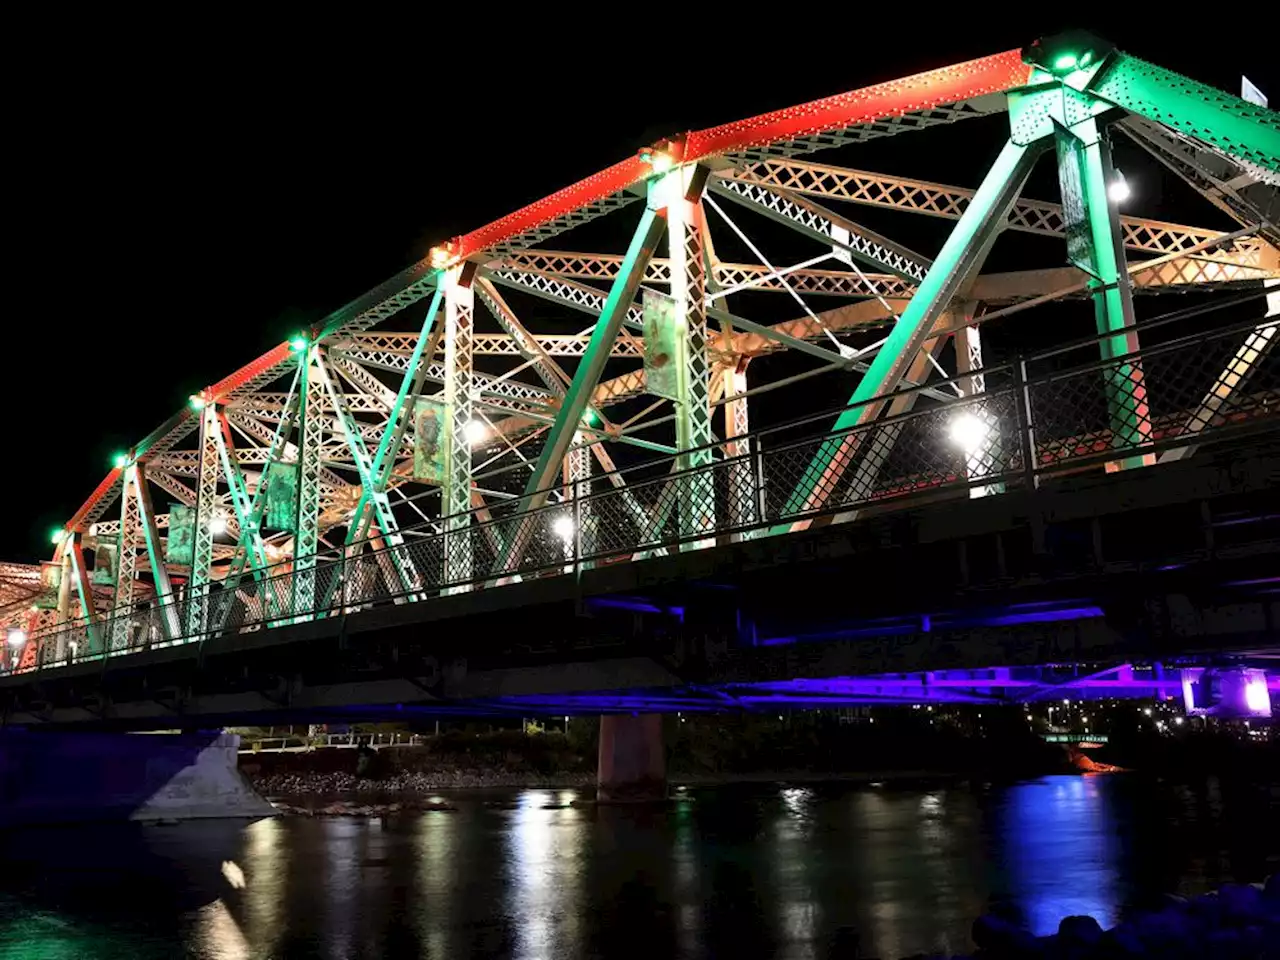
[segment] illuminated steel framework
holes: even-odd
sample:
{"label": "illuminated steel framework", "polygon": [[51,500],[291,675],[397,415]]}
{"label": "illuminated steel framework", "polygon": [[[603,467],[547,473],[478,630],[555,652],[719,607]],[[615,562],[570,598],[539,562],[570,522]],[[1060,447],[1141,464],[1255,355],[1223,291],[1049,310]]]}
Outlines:
{"label": "illuminated steel framework", "polygon": [[[422,261],[192,397],[191,403],[122,455],[78,511],[56,531],[47,576],[14,567],[1,613],[35,640],[7,666],[34,666],[352,609],[381,598],[401,604],[609,557],[644,556],[855,517],[863,505],[922,491],[991,496],[1057,468],[1126,470],[1190,456],[1208,434],[1271,421],[1279,388],[1273,352],[1280,271],[1275,198],[1280,186],[1280,116],[1076,34],[672,138],[434,250]],[[957,122],[1003,146],[982,182],[973,189],[867,171],[858,164],[861,143],[901,135],[939,143]],[[1235,224],[1224,231],[1119,214],[1110,141],[1127,135],[1207,198],[1206,212]],[[925,216],[948,231],[936,249],[918,251],[858,221],[868,207]],[[1224,295],[1236,314],[1177,311],[1158,323],[1138,315],[1135,298],[1166,291]],[[1007,232],[1044,251],[1045,268],[985,273],[987,256]],[[615,251],[575,251],[567,240],[578,226],[604,218],[624,240]],[[1092,341],[1060,311],[1025,335],[1048,302],[1085,299],[1092,303]],[[1061,195],[1055,203],[1020,196],[1035,163],[1056,163]],[[762,430],[748,408],[762,395],[803,425]],[[841,384],[849,403],[827,414],[810,400],[817,378]],[[274,483],[291,495],[283,515]]]}

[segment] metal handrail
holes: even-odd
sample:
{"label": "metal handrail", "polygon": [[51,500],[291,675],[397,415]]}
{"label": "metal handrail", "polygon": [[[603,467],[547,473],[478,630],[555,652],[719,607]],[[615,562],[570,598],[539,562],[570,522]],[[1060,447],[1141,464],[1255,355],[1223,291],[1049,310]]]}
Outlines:
{"label": "metal handrail", "polygon": [[[1101,383],[1095,375],[1267,326],[1264,320],[1194,334],[1124,355],[1025,378],[1026,360],[1016,360],[949,378],[941,384],[1009,378],[999,387],[946,402],[931,401],[914,409],[838,431],[792,438],[765,447],[761,442],[851,409],[848,405],[697,448],[720,458],[703,465],[636,478],[639,472],[673,466],[696,450],[654,459],[614,471],[635,478],[626,487],[600,487],[568,502],[548,503],[534,510],[522,509],[526,496],[486,507],[492,518],[481,522],[476,509],[434,521],[442,531],[349,558],[323,559],[301,575],[288,561],[259,570],[254,578],[242,578],[234,594],[215,582],[199,601],[207,611],[235,612],[235,604],[262,606],[270,592],[277,602],[236,624],[206,621],[199,629],[145,645],[154,647],[205,639],[214,635],[339,614],[370,605],[401,602],[562,568],[573,569],[617,555],[638,554],[735,534],[761,533],[777,524],[932,493],[1022,484],[1029,478],[1188,444],[1188,438],[1179,435],[1098,450],[1040,464],[1034,434],[1039,424],[1029,401],[1036,389],[1082,378]],[[804,511],[769,511],[759,481],[770,482],[765,463],[776,465],[803,448],[835,444],[859,434],[907,427],[910,423],[974,408],[997,409],[1010,402],[1015,410],[1017,441],[999,464],[973,477],[965,466],[919,490],[873,494],[855,504],[843,501]],[[573,509],[574,537],[558,557],[546,551],[514,566],[449,578],[448,551],[464,540],[474,561],[475,548],[486,536],[507,544],[548,534],[548,518],[562,514]],[[175,592],[157,598],[149,609],[65,622],[32,635],[44,645],[59,638],[100,633],[102,651],[80,651],[53,664],[37,663],[37,669],[135,652],[135,645],[112,650],[109,641],[122,620],[145,631],[171,605],[185,631],[188,600]],[[584,516],[601,515],[607,504],[656,486],[663,489],[658,500],[674,498],[669,512],[653,511],[649,524],[629,541],[588,549],[582,535]],[[756,498],[746,519],[733,524],[715,502],[715,483],[719,476],[751,476]],[[418,581],[408,589],[378,589],[377,573],[392,550],[401,552]],[[696,490],[713,498],[697,507],[718,517],[709,528],[679,520],[676,500]],[[1228,433],[1273,428],[1274,408],[1266,408],[1260,422],[1208,427],[1195,434],[1196,443]],[[311,577],[314,600],[306,609],[298,609],[292,594],[300,576]],[[348,574],[375,571],[372,588],[348,596]],[[887,405],[900,398],[923,393],[920,386],[873,398],[857,406]],[[330,604],[322,604],[324,577],[342,578]],[[665,537],[660,528],[674,519],[687,526]],[[438,561],[439,582],[425,582],[428,568]],[[995,446],[1008,432],[998,417]],[[610,480],[610,474],[597,474],[590,481]],[[746,451],[727,457],[727,446]],[[403,532],[417,532],[426,523],[404,528]],[[546,492],[562,491],[569,485],[557,484]],[[1110,333],[1094,338],[1095,342],[1116,337]]]}

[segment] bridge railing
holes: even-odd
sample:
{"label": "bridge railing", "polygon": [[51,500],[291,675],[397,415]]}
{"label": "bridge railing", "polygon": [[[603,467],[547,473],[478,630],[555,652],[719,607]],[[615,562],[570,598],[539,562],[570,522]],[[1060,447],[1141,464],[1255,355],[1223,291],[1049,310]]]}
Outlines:
{"label": "bridge railing", "polygon": [[[1195,333],[1100,360],[1076,362],[1076,356],[1126,342],[1116,333],[874,399],[858,407],[828,411],[622,470],[626,486],[615,486],[607,476],[547,491],[553,501],[533,511],[519,498],[401,532],[404,542],[375,550],[348,548],[348,556],[282,564],[244,577],[238,585],[212,584],[206,596],[176,593],[112,616],[66,623],[32,638],[40,644],[36,670],[246,632],[502,585],[607,564],[781,533],[820,516],[851,519],[860,512],[889,510],[933,499],[982,497],[1035,485],[1057,475],[1108,465],[1136,466],[1184,454],[1193,444],[1235,442],[1280,428],[1280,366],[1270,348],[1277,327],[1264,321]],[[828,425],[837,412],[863,420],[833,433]]]}

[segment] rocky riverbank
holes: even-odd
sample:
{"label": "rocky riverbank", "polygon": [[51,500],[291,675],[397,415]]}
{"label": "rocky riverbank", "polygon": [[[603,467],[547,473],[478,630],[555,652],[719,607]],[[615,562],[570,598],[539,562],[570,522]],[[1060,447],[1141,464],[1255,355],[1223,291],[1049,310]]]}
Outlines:
{"label": "rocky riverbank", "polygon": [[981,917],[974,924],[972,939],[979,948],[976,954],[955,956],[949,960],[1117,960],[1121,958],[1160,958],[1166,960],[1276,960],[1280,957],[1280,874],[1275,874],[1263,884],[1226,884],[1215,892],[1188,899],[1169,895],[1159,908],[1138,913],[1105,931],[1092,916],[1063,917],[1056,934],[1036,938],[1012,920],[992,915]]}
{"label": "rocky riverbank", "polygon": [[585,772],[545,775],[522,771],[480,770],[444,770],[428,772],[401,771],[384,778],[370,779],[343,771],[259,774],[250,774],[250,780],[259,793],[270,798],[310,798],[329,802],[341,798],[356,801],[391,797],[406,804],[443,791],[466,789],[513,788],[546,789],[594,786],[594,774]]}

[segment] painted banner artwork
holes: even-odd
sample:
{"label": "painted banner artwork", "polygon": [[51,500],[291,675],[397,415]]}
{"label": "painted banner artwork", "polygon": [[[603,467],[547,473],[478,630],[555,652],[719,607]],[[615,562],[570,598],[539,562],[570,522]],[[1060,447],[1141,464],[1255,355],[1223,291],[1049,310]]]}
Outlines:
{"label": "painted banner artwork", "polygon": [[681,342],[675,316],[675,302],[671,297],[646,289],[643,293],[643,320],[645,389],[648,394],[679,401],[679,366]]}
{"label": "painted banner artwork", "polygon": [[285,531],[294,529],[297,498],[297,464],[274,461],[269,466],[266,477],[266,500],[264,526],[277,530]]}
{"label": "painted banner artwork", "polygon": [[415,402],[413,415],[414,435],[414,462],[413,475],[415,479],[436,484],[442,484],[447,474],[448,452],[451,434],[451,428],[446,406],[443,402],[434,399],[420,398]]}
{"label": "painted banner artwork", "polygon": [[1083,142],[1070,131],[1055,123],[1055,136],[1057,148],[1059,179],[1062,202],[1062,217],[1066,238],[1068,261],[1095,278],[1098,274],[1088,213],[1085,202],[1083,178],[1086,174]]}
{"label": "painted banner artwork", "polygon": [[95,585],[110,586],[115,585],[117,564],[117,546],[115,537],[103,535],[97,538],[97,544],[95,550],[95,562],[91,577],[91,583]]}
{"label": "painted banner artwork", "polygon": [[172,504],[169,510],[169,521],[166,544],[166,561],[177,565],[189,565],[193,562],[194,552],[195,510],[183,504]]}
{"label": "painted banner artwork", "polygon": [[42,562],[41,567],[41,591],[36,597],[34,603],[38,609],[57,609],[62,575],[62,564],[58,562]]}

